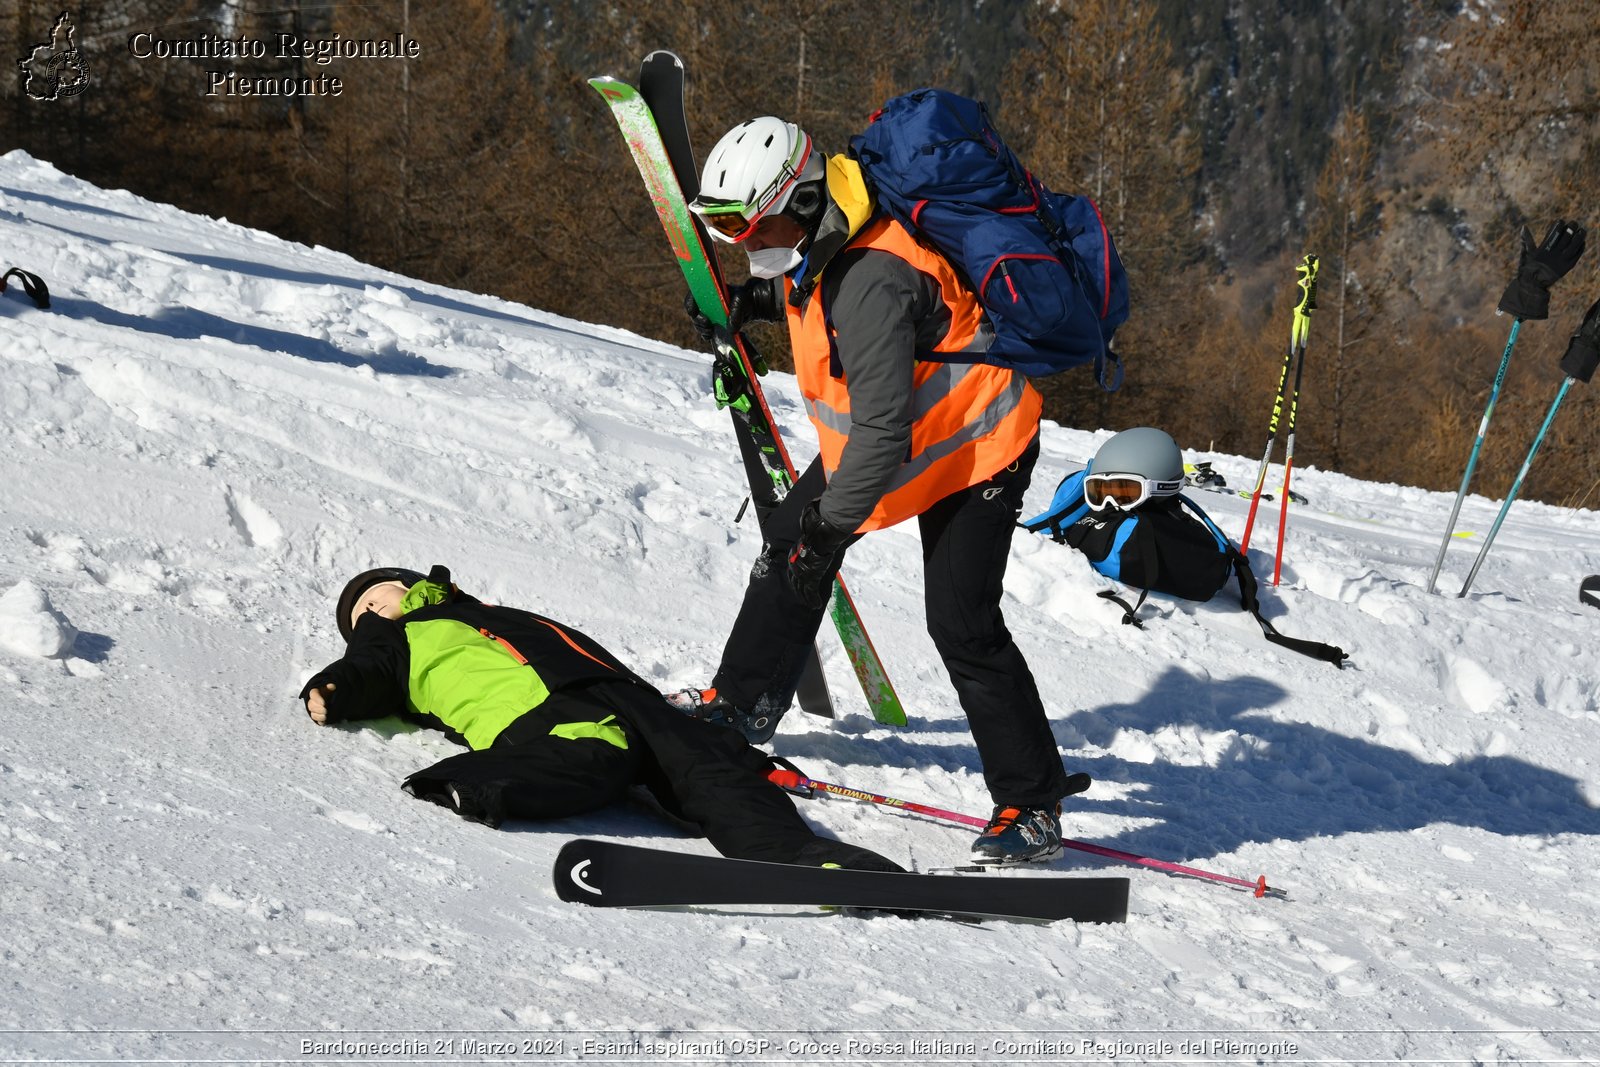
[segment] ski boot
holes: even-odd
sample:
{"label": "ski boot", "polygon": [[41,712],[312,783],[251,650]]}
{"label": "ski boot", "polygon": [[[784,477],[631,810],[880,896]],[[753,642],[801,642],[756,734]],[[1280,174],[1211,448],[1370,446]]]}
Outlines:
{"label": "ski boot", "polygon": [[694,718],[729,726],[741,732],[752,745],[761,745],[771,740],[783,712],[770,710],[763,702],[758,702],[757,708],[751,711],[740,710],[713,688],[703,690],[690,688],[662,695],[665,700],[676,709]]}
{"label": "ski boot", "polygon": [[1026,809],[997,805],[989,823],[973,844],[971,854],[972,862],[981,865],[1010,865],[1048,860],[1061,852],[1061,809],[1059,803],[1048,809]]}
{"label": "ski boot", "polygon": [[1185,465],[1185,482],[1192,487],[1220,489],[1227,487],[1225,479],[1220,473],[1213,470],[1210,461]]}

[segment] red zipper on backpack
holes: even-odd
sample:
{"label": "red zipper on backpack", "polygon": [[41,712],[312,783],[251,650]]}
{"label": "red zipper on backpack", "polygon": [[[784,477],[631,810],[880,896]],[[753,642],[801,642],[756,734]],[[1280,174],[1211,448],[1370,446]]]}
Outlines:
{"label": "red zipper on backpack", "polygon": [[1004,264],[1006,260],[1040,260],[1060,263],[1059,257],[1041,254],[1017,254],[998,258],[986,274],[978,288],[979,296],[986,291],[996,269],[1001,270],[1012,296],[1014,304],[1020,302],[1020,296]]}

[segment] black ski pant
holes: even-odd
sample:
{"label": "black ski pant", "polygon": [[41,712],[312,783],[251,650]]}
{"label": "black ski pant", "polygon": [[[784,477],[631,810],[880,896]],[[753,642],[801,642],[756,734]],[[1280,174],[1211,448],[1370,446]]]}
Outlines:
{"label": "black ski pant", "polygon": [[[1011,539],[1039,451],[1037,436],[1016,460],[990,479],[944,498],[918,517],[922,543],[927,626],[968,720],[994,803],[1022,807],[1050,807],[1066,793],[1066,776],[1035,680],[1004,621],[1000,607]],[[826,611],[807,610],[796,598],[786,576],[786,560],[799,535],[799,513],[825,487],[820,464],[814,462],[797,483],[764,530],[767,543],[757,561],[712,686],[737,707],[786,709],[793,697],[799,673]]]}
{"label": "black ski pant", "polygon": [[456,754],[408,777],[404,787],[416,796],[452,807],[468,818],[497,824],[504,818],[538,820],[562,818],[593,811],[622,799],[633,785],[643,785],[668,814],[699,829],[724,856],[811,865],[829,862],[860,869],[899,869],[883,857],[852,845],[818,837],[796,811],[790,796],[767,780],[771,762],[733,729],[689,718],[670,706],[652,688],[618,680],[561,692],[513,722],[487,749]]}

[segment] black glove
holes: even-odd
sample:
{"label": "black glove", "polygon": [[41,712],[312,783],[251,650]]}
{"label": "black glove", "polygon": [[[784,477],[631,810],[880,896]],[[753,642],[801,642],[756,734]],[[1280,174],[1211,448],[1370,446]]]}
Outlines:
{"label": "black glove", "polygon": [[[780,279],[751,279],[746,282],[730,287],[728,294],[728,328],[730,333],[738,333],[749,321],[779,321],[785,314],[781,298]],[[696,332],[706,344],[714,342],[716,325],[701,311],[692,292],[686,295],[684,307]]]}
{"label": "black glove", "polygon": [[1582,256],[1585,247],[1586,231],[1580,224],[1564,220],[1559,220],[1552,224],[1541,243],[1536,248],[1530,231],[1524,226],[1521,232],[1521,252],[1517,274],[1500,299],[1497,309],[1520,320],[1540,320],[1548,318],[1549,287],[1569,272]]}
{"label": "black glove", "polygon": [[822,518],[818,501],[812,500],[803,511],[800,520],[801,536],[788,558],[787,580],[797,599],[808,609],[819,610],[827,605],[832,591],[833,577],[837,570],[839,560],[852,538],[851,532],[839,530]]}
{"label": "black glove", "polygon": [[1560,364],[1560,368],[1567,376],[1583,383],[1589,383],[1600,364],[1600,300],[1597,300],[1588,310],[1578,330],[1571,339],[1569,346]]}

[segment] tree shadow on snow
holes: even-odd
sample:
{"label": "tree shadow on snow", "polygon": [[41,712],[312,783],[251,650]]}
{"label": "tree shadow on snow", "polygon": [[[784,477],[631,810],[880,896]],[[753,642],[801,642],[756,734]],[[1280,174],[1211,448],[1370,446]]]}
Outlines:
{"label": "tree shadow on snow", "polygon": [[596,338],[590,333],[559,325],[536,317],[478,305],[440,294],[425,291],[398,279],[363,279],[316,271],[308,271],[228,257],[165,249],[168,254],[202,266],[282,282],[314,286],[328,285],[359,291],[379,287],[391,289],[404,295],[412,303],[460,315],[467,315],[534,327],[541,330],[567,334],[592,343]]}
{"label": "tree shadow on snow", "polygon": [[[403,294],[410,302],[446,312],[534,327],[542,331],[567,335],[592,343],[597,337],[590,331],[560,325],[537,316],[483,306],[418,288],[399,279],[360,278],[319,271],[306,271],[249,260],[151,246],[155,251],[205,267],[296,285],[331,286],[359,291],[380,285]],[[174,332],[167,335],[186,340],[206,335],[239,341],[238,331],[250,331],[265,338],[275,336],[284,339],[278,343],[261,340],[240,341],[306,358],[349,366],[366,365],[381,373],[410,374],[443,377],[455,373],[407,352],[360,358],[316,339],[290,333],[235,323],[186,308],[170,310],[228,325],[222,333],[210,330],[200,334]],[[67,210],[144,221],[134,216],[94,205],[76,204],[47,195],[0,186],[0,192]],[[73,314],[74,318],[91,318],[105,323],[139,329],[146,320],[110,311],[89,301],[51,295],[52,311],[74,304],[97,309],[99,314]],[[32,218],[27,222],[105,246],[116,243],[114,238]],[[621,336],[607,339],[607,343],[641,349]]]}
{"label": "tree shadow on snow", "polygon": [[269,351],[275,351],[316,362],[352,367],[365,366],[378,373],[443,378],[455,373],[451,369],[433,364],[415,354],[399,351],[359,355],[349,353],[327,341],[287,331],[238,322],[186,306],[166,306],[149,315],[137,315],[116,311],[91,300],[52,296],[51,312],[75,319],[94,321],[104,325],[182,340],[216,339]]}
{"label": "tree shadow on snow", "polygon": [[65,211],[140,221],[136,216],[101,206],[71,201],[50,195],[8,186],[0,186],[0,194],[16,199],[33,201]]}

